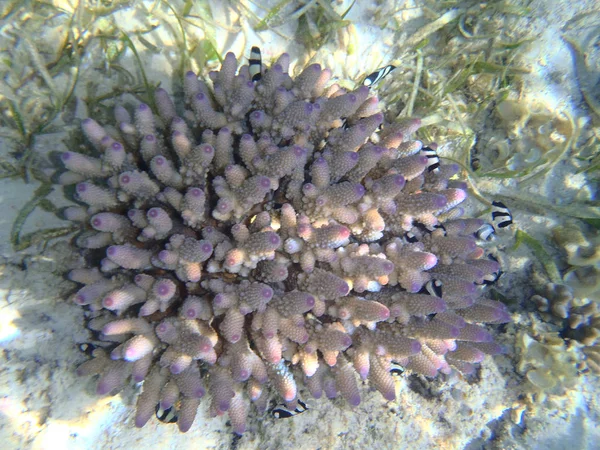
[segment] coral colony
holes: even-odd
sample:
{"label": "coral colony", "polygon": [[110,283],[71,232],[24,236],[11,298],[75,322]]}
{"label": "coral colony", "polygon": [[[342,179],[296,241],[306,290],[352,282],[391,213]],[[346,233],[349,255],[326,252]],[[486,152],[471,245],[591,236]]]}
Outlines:
{"label": "coral colony", "polygon": [[266,70],[253,50],[253,65],[239,67],[235,55],[227,54],[219,71],[211,72],[212,89],[190,71],[184,77],[184,100],[175,104],[164,89],[155,90],[156,111],[139,103],[132,114],[120,105],[115,108],[115,125],[102,126],[88,117],[81,126],[96,156],[74,152],[63,153],[61,183],[75,185],[77,205],[66,209],[65,218],[82,224],[83,232],[75,241],[87,260],[87,268],[72,270],[70,279],[82,285],[73,297],[76,304],[88,306],[89,327],[98,337],[91,359],[77,368],[80,375],[99,375],[97,391],[100,395],[117,392],[129,378],[144,385],[137,401],[136,426],[141,427],[158,411],[176,410],[179,430],[188,431],[205,394],[213,416],[228,413],[234,432],[243,434],[251,407],[263,413],[274,395],[292,411],[299,409],[299,395],[334,398],[340,395],[352,406],[359,405],[362,379],[389,400],[396,398],[391,365],[430,377],[456,369],[467,374],[487,355],[502,351],[482,324],[509,322],[509,314],[503,304],[480,297],[480,285],[499,271],[499,263],[488,258],[474,236],[485,222],[463,217],[459,204],[467,198],[464,182],[450,180],[459,166],[430,162],[434,144],[422,152],[422,143],[411,139],[420,122],[385,123],[376,98],[366,84],[351,92],[330,81],[333,72],[313,63],[294,79],[288,74],[289,56],[284,54]]}

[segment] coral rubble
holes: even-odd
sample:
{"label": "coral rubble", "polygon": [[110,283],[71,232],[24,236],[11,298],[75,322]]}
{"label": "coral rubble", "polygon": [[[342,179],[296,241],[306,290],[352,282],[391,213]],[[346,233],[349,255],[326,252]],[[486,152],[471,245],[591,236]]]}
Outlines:
{"label": "coral rubble", "polygon": [[156,89],[152,106],[139,103],[132,114],[122,106],[115,107],[115,125],[103,126],[88,118],[81,125],[93,152],[64,152],[61,184],[74,185],[77,204],[64,210],[66,219],[82,223],[82,232],[75,241],[87,260],[87,268],[72,271],[69,278],[82,285],[72,300],[88,308],[89,326],[100,339],[91,359],[78,368],[79,375],[99,374],[98,394],[114,393],[130,378],[143,384],[134,424],[141,427],[151,418],[158,403],[163,410],[176,406],[180,431],[191,428],[201,397],[208,393],[213,415],[229,414],[234,432],[243,433],[251,404],[263,412],[272,392],[293,406],[304,386],[315,397],[341,395],[351,406],[360,403],[359,379],[366,380],[388,400],[396,398],[391,369],[392,361],[426,377],[455,369],[468,373],[487,355],[502,351],[482,324],[508,322],[510,317],[503,304],[480,297],[482,281],[499,270],[498,263],[487,258],[473,235],[484,222],[465,218],[459,204],[467,198],[464,184],[450,179],[460,170],[454,163],[430,170],[421,143],[410,138],[420,125],[418,119],[388,124],[368,86],[349,91],[330,81],[333,72],[313,63],[294,79],[288,72],[289,58],[285,53],[254,82],[246,65],[239,67],[235,55],[228,53],[220,70],[210,73],[212,88],[189,71],[184,78],[184,101],[175,103],[164,89]]}

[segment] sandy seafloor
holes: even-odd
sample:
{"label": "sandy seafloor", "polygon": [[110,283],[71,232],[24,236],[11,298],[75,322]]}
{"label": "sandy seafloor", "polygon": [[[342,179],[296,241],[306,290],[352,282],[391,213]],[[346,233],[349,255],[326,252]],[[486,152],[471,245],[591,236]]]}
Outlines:
{"label": "sandy seafloor", "polygon": [[[74,257],[66,241],[56,241],[16,254],[9,243],[10,227],[20,208],[28,201],[37,186],[18,179],[0,180],[0,349],[0,448],[67,449],[197,448],[240,449],[394,449],[413,448],[425,449],[500,448],[568,449],[599,448],[600,434],[598,377],[583,372],[565,394],[532,401],[527,400],[533,386],[515,368],[519,360],[514,344],[517,335],[541,320],[532,308],[516,308],[513,323],[498,328],[498,341],[507,346],[508,354],[486,359],[476,380],[466,380],[456,374],[435,380],[404,376],[397,378],[397,401],[386,403],[378,393],[365,391],[361,405],[352,411],[343,401],[307,400],[310,410],[291,419],[277,420],[267,416],[249,419],[246,434],[236,439],[222,418],[208,418],[204,401],[193,426],[187,434],[180,434],[175,426],[152,420],[141,430],[132,426],[136,387],[130,387],[114,397],[96,398],[94,380],[76,378],[75,367],[86,359],[75,343],[85,342],[89,335],[83,325],[83,311],[66,300],[74,286],[61,275]],[[573,17],[587,12],[597,22],[600,8],[595,1],[541,0],[531,2],[532,11],[526,25],[537,38],[519,58],[533,70],[526,78],[522,95],[544,101],[577,117],[586,117],[576,79],[572,54],[560,37],[561,30]],[[348,18],[355,23],[361,57],[344,58],[343,51],[332,52],[325,64],[336,71],[342,65],[346,76],[355,76],[367,67],[377,67],[394,41],[386,32],[369,26],[368,7],[360,0]],[[506,273],[499,281],[498,289],[524,306],[533,292],[530,281],[532,273],[531,253],[522,246],[518,251],[506,252],[503,261]],[[586,185],[586,177],[572,177],[573,168],[567,161],[560,164],[543,182],[528,187],[528,192],[560,203],[571,202]],[[281,36],[292,35],[294,24],[257,35],[223,35],[218,38],[222,55],[229,49],[239,53],[251,43],[257,42],[272,55],[286,50],[295,58],[301,49]],[[547,229],[562,220],[551,214],[533,214],[524,208],[513,210],[516,226],[534,236],[548,236]],[[166,35],[163,52],[147,64],[149,78],[169,81],[172,54]],[[34,144],[42,151],[63,150],[67,130],[42,136]],[[36,211],[28,220],[24,231],[60,225],[60,221],[47,213]],[[489,194],[517,188],[509,181],[483,186]],[[124,28],[133,22],[135,13],[131,8],[119,11]],[[513,238],[509,232],[495,242],[501,249],[511,247]],[[0,154],[10,150],[8,141],[2,140]],[[419,8],[407,12],[419,21]],[[54,193],[52,199],[60,203],[60,193]],[[558,250],[552,256],[560,258]]]}

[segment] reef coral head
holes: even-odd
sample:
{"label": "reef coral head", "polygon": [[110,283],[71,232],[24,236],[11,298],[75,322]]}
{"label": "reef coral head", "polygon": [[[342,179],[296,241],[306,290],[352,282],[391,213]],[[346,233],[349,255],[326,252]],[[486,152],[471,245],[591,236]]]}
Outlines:
{"label": "reef coral head", "polygon": [[88,308],[88,326],[98,337],[91,359],[77,368],[80,375],[99,374],[98,394],[115,393],[130,377],[144,386],[137,403],[136,426],[142,427],[158,408],[177,410],[179,430],[190,429],[202,397],[208,393],[212,415],[228,413],[234,432],[243,434],[251,405],[264,412],[273,393],[293,408],[304,387],[316,398],[343,396],[352,407],[360,403],[359,379],[366,380],[388,400],[396,398],[391,363],[430,377],[453,368],[468,373],[487,355],[502,351],[481,323],[506,323],[510,318],[503,304],[480,297],[480,285],[500,269],[497,262],[487,258],[473,235],[484,222],[463,217],[459,205],[467,196],[464,183],[449,180],[458,172],[458,165],[431,165],[428,157],[433,150],[410,138],[420,125],[418,120],[387,124],[368,86],[349,91],[330,81],[332,72],[313,63],[294,79],[288,72],[289,56],[284,53],[271,67],[252,73],[229,52],[219,71],[210,72],[211,88],[190,71],[184,78],[184,102],[176,105],[162,88],[153,93],[156,109],[140,103],[132,114],[122,106],[115,107],[116,126],[103,126],[88,118],[81,126],[96,156],[75,152],[64,152],[61,184],[74,185],[77,204],[64,210],[66,219],[81,223],[83,230],[76,240],[89,266],[71,271],[70,279],[83,285],[72,299]]}

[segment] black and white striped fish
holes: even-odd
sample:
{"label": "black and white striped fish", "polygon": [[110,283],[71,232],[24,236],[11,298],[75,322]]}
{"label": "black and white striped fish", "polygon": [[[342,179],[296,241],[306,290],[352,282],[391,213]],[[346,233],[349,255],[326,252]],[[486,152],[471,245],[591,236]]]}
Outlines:
{"label": "black and white striped fish", "polygon": [[415,243],[419,242],[419,238],[413,233],[409,231],[404,234],[403,239],[406,243]]}
{"label": "black and white striped fish", "polygon": [[442,292],[443,284],[441,280],[436,279],[432,279],[425,284],[424,289],[426,292],[428,294],[435,297],[442,297]]}
{"label": "black and white striped fish", "polygon": [[160,407],[160,403],[156,404],[155,412],[156,416],[161,422],[166,423],[173,423],[177,422],[178,417],[176,411],[174,407],[171,407],[165,410]]}
{"label": "black and white striped fish", "polygon": [[504,228],[510,226],[513,222],[512,214],[505,204],[499,201],[492,201],[492,220],[495,226],[499,228]]}
{"label": "black and white striped fish", "polygon": [[251,81],[256,82],[260,80],[262,76],[262,61],[261,52],[259,47],[253,46],[251,49],[248,68]]}
{"label": "black and white striped fish", "polygon": [[391,365],[390,374],[398,376],[404,373],[404,369],[401,365],[394,361],[391,361]]}
{"label": "black and white striped fish", "polygon": [[[482,285],[488,285],[488,286],[496,283],[500,277],[504,272],[499,269],[498,271],[490,274],[485,275],[483,279]],[[498,259],[494,256],[490,254],[488,256],[489,259],[498,263]]]}
{"label": "black and white striped fish", "polygon": [[445,227],[441,224],[432,225],[428,225],[418,222],[414,222],[414,226],[423,233],[427,233],[428,234],[432,233],[436,231],[440,234],[444,235],[445,236],[447,232]]}
{"label": "black and white striped fish", "polygon": [[495,233],[495,229],[492,224],[488,223],[484,223],[475,233],[475,235],[478,239],[487,241],[491,241],[494,237]]}
{"label": "black and white striped fish", "polygon": [[438,173],[440,172],[440,160],[436,151],[428,146],[424,146],[421,150],[428,159],[427,165],[427,169],[429,172]]}
{"label": "black and white striped fish", "polygon": [[93,356],[93,353],[96,348],[98,348],[98,346],[94,344],[90,343],[82,343],[78,345],[79,349],[79,350],[89,356]]}
{"label": "black and white striped fish", "polygon": [[272,409],[271,413],[274,418],[280,419],[285,418],[289,418],[302,413],[306,411],[308,407],[304,402],[298,399],[296,408],[293,410],[287,408],[285,404],[281,404]]}
{"label": "black and white striped fish", "polygon": [[374,72],[370,74],[365,78],[363,82],[363,86],[371,87],[373,85],[378,82],[386,76],[393,70],[397,67],[389,65],[378,69]]}

